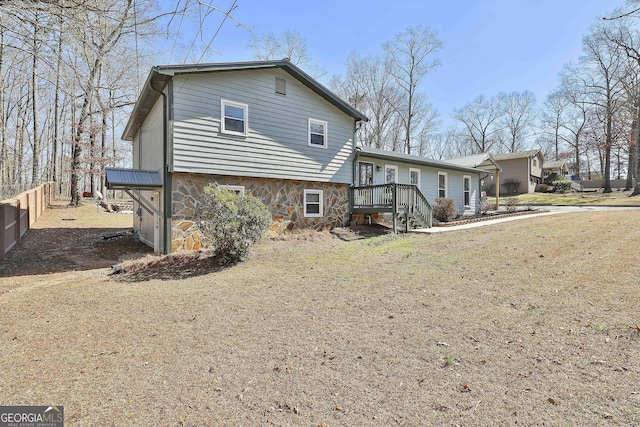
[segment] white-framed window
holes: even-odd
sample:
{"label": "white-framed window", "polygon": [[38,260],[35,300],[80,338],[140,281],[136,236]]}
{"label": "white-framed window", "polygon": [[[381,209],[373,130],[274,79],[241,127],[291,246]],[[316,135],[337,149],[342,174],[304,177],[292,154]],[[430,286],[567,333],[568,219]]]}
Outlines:
{"label": "white-framed window", "polygon": [[328,127],[327,123],[328,122],[309,118],[308,123],[308,145],[311,146],[318,147],[327,148],[328,144],[327,131]]}
{"label": "white-framed window", "polygon": [[359,162],[359,186],[368,186],[373,185],[374,164],[369,162]]}
{"label": "white-framed window", "polygon": [[410,168],[409,171],[409,183],[415,185],[419,190],[420,188],[421,176],[421,170],[417,168]]}
{"label": "white-framed window", "polygon": [[236,135],[246,136],[248,133],[248,105],[241,103],[221,99],[221,132]]}
{"label": "white-framed window", "polygon": [[226,188],[230,191],[235,193],[239,195],[244,195],[245,193],[245,186],[235,185],[225,185]]}
{"label": "white-framed window", "polygon": [[447,196],[447,173],[445,172],[438,172],[438,197],[442,198],[446,198]]}
{"label": "white-framed window", "polygon": [[471,177],[467,175],[463,176],[463,200],[464,206],[469,207],[471,204]]}
{"label": "white-framed window", "polygon": [[398,178],[398,166],[396,165],[385,165],[385,183],[396,183]]}
{"label": "white-framed window", "polygon": [[323,190],[304,190],[304,217],[323,217]]}
{"label": "white-framed window", "polygon": [[537,167],[537,160],[536,158],[532,158],[532,163],[533,167]]}

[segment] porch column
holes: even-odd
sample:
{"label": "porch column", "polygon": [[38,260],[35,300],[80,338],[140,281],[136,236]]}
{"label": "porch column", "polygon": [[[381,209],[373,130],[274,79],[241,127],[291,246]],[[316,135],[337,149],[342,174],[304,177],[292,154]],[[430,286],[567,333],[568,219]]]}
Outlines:
{"label": "porch column", "polygon": [[495,173],[495,210],[498,210],[500,205],[499,201],[500,193],[500,173],[499,169],[496,168]]}

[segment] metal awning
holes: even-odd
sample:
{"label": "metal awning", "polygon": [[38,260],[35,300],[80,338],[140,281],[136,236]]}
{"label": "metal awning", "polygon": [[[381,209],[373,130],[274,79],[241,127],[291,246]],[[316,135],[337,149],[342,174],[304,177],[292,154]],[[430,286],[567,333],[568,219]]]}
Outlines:
{"label": "metal awning", "polygon": [[105,167],[106,177],[106,185],[109,190],[123,190],[128,194],[146,210],[150,213],[163,217],[162,212],[158,209],[140,193],[140,190],[150,190],[158,188],[162,188],[162,181],[159,172],[146,170],[122,168]]}
{"label": "metal awning", "polygon": [[159,172],[146,170],[122,168],[116,168],[109,167],[105,168],[106,176],[106,185],[109,190],[142,190],[160,188],[162,187],[162,181]]}

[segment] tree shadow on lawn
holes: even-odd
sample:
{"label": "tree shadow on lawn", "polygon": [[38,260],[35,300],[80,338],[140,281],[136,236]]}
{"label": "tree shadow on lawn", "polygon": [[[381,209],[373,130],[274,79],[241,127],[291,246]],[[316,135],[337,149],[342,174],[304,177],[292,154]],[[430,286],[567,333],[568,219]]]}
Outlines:
{"label": "tree shadow on lawn", "polygon": [[[28,231],[18,244],[6,254],[5,260],[0,263],[0,277],[9,277],[34,275],[75,271],[83,271],[110,267],[126,259],[143,257],[153,250],[137,239],[130,228],[35,228]],[[107,239],[103,236],[116,236]]]}

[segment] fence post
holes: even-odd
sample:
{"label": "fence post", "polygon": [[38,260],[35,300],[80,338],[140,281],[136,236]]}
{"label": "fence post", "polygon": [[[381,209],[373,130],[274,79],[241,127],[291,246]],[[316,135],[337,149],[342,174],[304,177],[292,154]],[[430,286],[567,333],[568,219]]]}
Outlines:
{"label": "fence post", "polygon": [[15,239],[16,245],[20,243],[21,235],[21,202],[19,197],[17,198],[16,199],[16,205],[15,214],[14,220],[16,221],[15,224]]}

